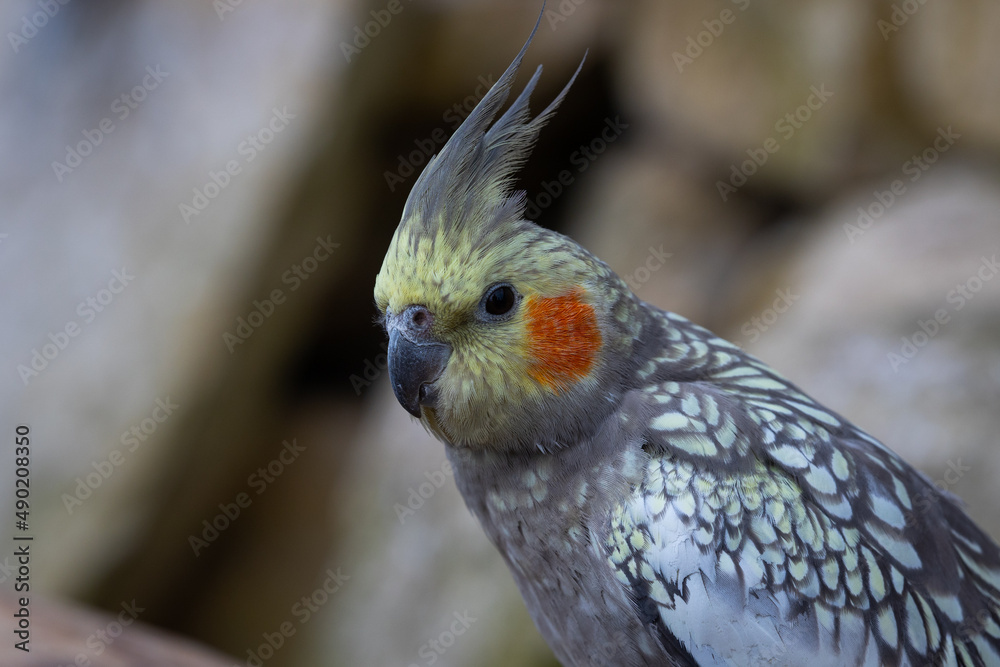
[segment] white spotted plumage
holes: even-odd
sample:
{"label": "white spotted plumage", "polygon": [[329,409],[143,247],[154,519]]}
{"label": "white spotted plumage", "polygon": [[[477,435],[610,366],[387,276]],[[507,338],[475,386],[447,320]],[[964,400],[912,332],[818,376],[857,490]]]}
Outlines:
{"label": "white spotted plumage", "polygon": [[[607,562],[630,587],[639,605],[655,609],[654,622],[687,653],[678,664],[715,665],[921,665],[925,664],[1000,665],[1000,553],[950,500],[877,441],[816,403],[764,365],[727,345],[698,355],[693,340],[715,341],[708,332],[672,314],[655,318],[662,330],[659,368],[644,367],[637,377],[648,416],[643,448],[651,455],[644,479],[613,512]],[[940,505],[937,513],[915,509],[911,496],[930,496]],[[642,533],[642,549],[610,548],[630,542],[620,536]],[[676,378],[678,363],[691,373],[688,382],[676,382]]]}

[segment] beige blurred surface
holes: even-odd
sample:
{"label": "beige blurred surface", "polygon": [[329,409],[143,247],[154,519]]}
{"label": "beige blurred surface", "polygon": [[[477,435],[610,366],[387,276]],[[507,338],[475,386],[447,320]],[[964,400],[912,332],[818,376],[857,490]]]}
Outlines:
{"label": "beige blurred surface", "polygon": [[[246,661],[280,627],[293,630],[266,665],[555,665],[530,621],[504,565],[466,510],[444,465],[444,451],[395,403],[387,381],[370,288],[408,192],[425,161],[518,52],[541,3],[486,0],[385,3],[302,0],[282,4],[222,1],[213,3],[67,3],[24,40],[0,49],[0,187],[6,214],[0,224],[0,356],[0,434],[11,440],[17,423],[32,429],[32,588],[49,600],[89,602],[115,614],[122,600],[141,600],[142,620]],[[541,62],[545,67],[532,108],[543,109],[590,49],[581,75],[519,180],[540,222],[569,234],[610,263],[644,299],[689,317],[744,346],[964,499],[983,528],[1000,536],[999,504],[1000,279],[986,279],[960,309],[951,291],[970,282],[1000,250],[998,10],[986,0],[923,4],[893,24],[893,2],[755,0],[670,3],[550,0],[517,85]],[[114,126],[68,174],[53,168],[106,117]],[[73,322],[80,330],[26,383],[19,370]],[[4,4],[0,22],[18,36],[42,9],[28,1]],[[892,361],[904,346],[942,308],[947,318],[905,362]],[[133,277],[98,311],[87,307],[117,274]],[[0,511],[13,512],[13,474],[0,475]],[[0,552],[0,586],[9,586],[10,549]],[[114,102],[141,86],[128,115]]]}
{"label": "beige blurred surface", "polygon": [[34,597],[28,607],[22,607],[17,598],[5,594],[0,597],[0,610],[5,618],[27,619],[28,637],[16,636],[14,642],[5,641],[0,647],[0,664],[38,667],[58,667],[64,665],[88,665],[94,667],[133,667],[139,665],[151,667],[220,667],[232,665],[233,659],[188,640],[145,625],[140,619],[146,610],[134,600],[125,600],[111,613],[100,613],[77,606]]}

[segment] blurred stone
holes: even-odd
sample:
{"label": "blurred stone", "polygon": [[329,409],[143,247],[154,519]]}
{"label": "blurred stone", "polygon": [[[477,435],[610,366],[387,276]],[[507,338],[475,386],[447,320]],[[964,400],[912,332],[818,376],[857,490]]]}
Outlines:
{"label": "blurred stone", "polygon": [[910,2],[896,3],[880,12],[882,31],[896,55],[900,81],[916,112],[929,130],[940,125],[950,125],[963,134],[963,144],[987,147],[994,151],[1000,148],[1000,65],[1000,4],[986,0],[967,0],[959,2]]}
{"label": "blurred stone", "polygon": [[[651,149],[640,134],[618,153],[611,149],[586,176],[586,184],[569,214],[571,235],[610,265],[640,297],[657,305],[677,312],[698,322],[707,323],[716,315],[711,300],[705,297],[714,292],[725,277],[734,257],[750,233],[749,216],[739,217],[739,208],[727,207],[687,169],[671,162],[671,155]],[[640,133],[642,129],[637,127],[626,131]]]}
{"label": "blurred stone", "polygon": [[646,0],[634,13],[629,39],[622,39],[618,73],[624,98],[637,117],[671,135],[690,153],[690,159],[717,172],[715,178],[741,189],[741,178],[755,187],[826,191],[855,158],[856,144],[844,138],[856,130],[866,109],[867,78],[865,35],[869,33],[868,3],[821,0],[797,4],[751,0],[668,3]]}

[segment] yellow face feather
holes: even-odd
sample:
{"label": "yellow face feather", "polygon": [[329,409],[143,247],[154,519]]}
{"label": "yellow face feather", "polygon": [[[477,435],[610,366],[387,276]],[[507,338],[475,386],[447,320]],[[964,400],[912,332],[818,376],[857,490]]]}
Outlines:
{"label": "yellow face feather", "polygon": [[[412,233],[421,227],[403,223],[395,235],[376,280],[375,298],[381,313],[398,313],[413,305],[425,306],[433,315],[432,338],[450,345],[452,352],[447,367],[436,383],[439,395],[437,408],[425,411],[428,425],[450,442],[489,440],[497,430],[510,428],[516,419],[506,413],[513,408],[539,402],[588,380],[599,366],[602,345],[601,322],[607,315],[595,292],[595,280],[601,273],[595,259],[570,240],[523,220],[500,240],[475,245],[468,235],[438,233],[433,237]],[[497,320],[483,315],[483,301],[490,288],[496,284],[509,284],[519,296],[509,318]]]}

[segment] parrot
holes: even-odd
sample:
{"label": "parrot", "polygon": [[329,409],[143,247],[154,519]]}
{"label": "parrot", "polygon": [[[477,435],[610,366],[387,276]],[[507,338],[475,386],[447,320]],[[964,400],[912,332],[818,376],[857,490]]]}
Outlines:
{"label": "parrot", "polygon": [[443,444],[464,502],[507,564],[536,627],[564,666],[802,666],[1000,665],[1000,547],[967,515],[956,497],[940,489],[890,449],[738,346],[679,315],[643,302],[610,267],[570,238],[525,219],[526,194],[513,187],[543,125],[561,104],[584,63],[544,111],[532,117],[528,100],[543,70],[541,65],[499,119],[536,28],[513,61],[414,182],[374,284],[378,320],[386,331],[389,380],[398,403]]}

